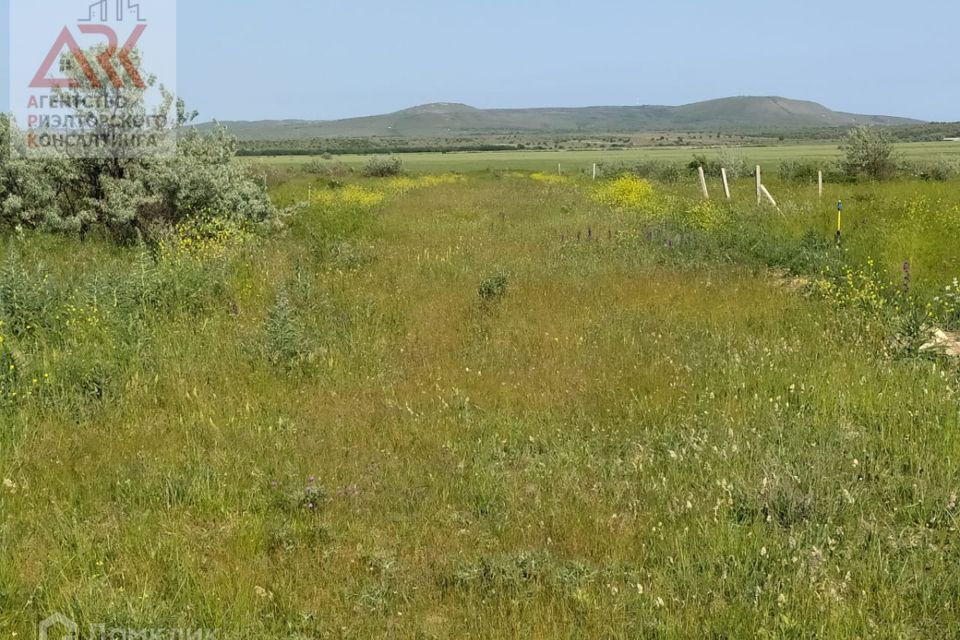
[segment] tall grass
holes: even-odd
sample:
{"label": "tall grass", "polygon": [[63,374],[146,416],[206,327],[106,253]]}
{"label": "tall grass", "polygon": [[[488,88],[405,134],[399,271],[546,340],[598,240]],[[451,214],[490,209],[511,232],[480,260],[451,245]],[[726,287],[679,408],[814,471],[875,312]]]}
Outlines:
{"label": "tall grass", "polygon": [[[700,204],[694,184],[653,185],[654,197],[616,208],[596,199],[591,182],[493,175],[418,185],[363,179],[352,190],[295,174],[278,181],[272,197],[289,212],[286,229],[198,253],[178,242],[170,253],[31,235],[8,238],[0,262],[0,364],[13,363],[15,374],[0,374],[0,635],[26,637],[53,611],[113,628],[214,628],[222,638],[341,637],[953,637],[959,627],[957,547],[958,366],[895,343],[906,312],[902,264],[911,262],[910,297],[923,309],[957,276],[955,185],[918,182],[831,188],[822,204],[808,185],[770,183],[784,213],[752,205],[747,181],[735,183],[738,205]],[[847,201],[847,230],[840,250],[832,241],[836,199]]]}

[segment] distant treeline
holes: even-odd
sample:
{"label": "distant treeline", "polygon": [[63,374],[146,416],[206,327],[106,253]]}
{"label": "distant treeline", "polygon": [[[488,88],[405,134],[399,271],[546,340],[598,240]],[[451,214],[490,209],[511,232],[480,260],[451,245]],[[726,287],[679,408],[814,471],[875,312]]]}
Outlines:
{"label": "distant treeline", "polygon": [[574,133],[536,134],[515,132],[504,134],[430,138],[426,137],[347,137],[264,140],[240,139],[238,153],[245,156],[270,156],[367,155],[498,151],[599,149],[616,150],[654,146],[686,146],[726,138],[728,144],[738,145],[763,142],[758,137],[747,138],[735,134],[689,133],[668,136],[661,133],[615,133],[598,136],[586,136]]}
{"label": "distant treeline", "polygon": [[[896,142],[930,142],[941,141],[945,138],[951,138],[960,137],[960,123],[935,123],[886,127],[885,129]],[[827,127],[829,128],[810,129],[787,131],[765,131],[754,135],[768,139],[814,141],[834,141],[843,137],[850,128],[845,128]]]}
{"label": "distant treeline", "polygon": [[522,144],[488,144],[397,146],[375,146],[367,144],[353,146],[339,145],[335,147],[304,147],[291,140],[288,145],[283,141],[259,142],[242,142],[237,155],[246,156],[269,156],[368,155],[422,153],[438,153],[497,151],[514,151],[529,148]]}
{"label": "distant treeline", "polygon": [[[311,156],[366,155],[567,149],[602,149],[611,150],[658,146],[701,146],[715,144],[730,146],[765,145],[778,142],[840,142],[849,131],[851,127],[825,127],[816,129],[727,132],[624,133],[601,136],[579,136],[570,134],[536,135],[511,134],[507,135],[446,138],[385,138],[381,137],[311,138],[280,140],[243,140],[239,142],[238,154],[244,156]],[[931,142],[960,136],[960,123],[931,123],[927,124],[884,127],[895,142]]]}

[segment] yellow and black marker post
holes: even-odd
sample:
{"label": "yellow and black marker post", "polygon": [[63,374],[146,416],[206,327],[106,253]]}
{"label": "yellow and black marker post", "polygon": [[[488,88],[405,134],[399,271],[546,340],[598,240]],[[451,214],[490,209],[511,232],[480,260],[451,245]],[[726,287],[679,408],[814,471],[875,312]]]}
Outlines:
{"label": "yellow and black marker post", "polygon": [[842,237],[842,220],[843,204],[842,200],[838,201],[837,208],[837,220],[836,241],[838,245],[841,243]]}

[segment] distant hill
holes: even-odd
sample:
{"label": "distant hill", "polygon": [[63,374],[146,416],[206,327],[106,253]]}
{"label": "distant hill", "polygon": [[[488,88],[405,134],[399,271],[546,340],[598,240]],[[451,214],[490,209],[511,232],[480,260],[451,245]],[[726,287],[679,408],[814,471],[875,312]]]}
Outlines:
{"label": "distant hill", "polygon": [[[390,114],[331,121],[278,120],[222,122],[231,132],[242,140],[286,140],[308,138],[416,137],[421,138],[512,133],[550,133],[573,132],[598,133],[668,131],[737,131],[792,130],[861,125],[892,125],[919,124],[917,120],[886,116],[859,115],[833,111],[817,103],[776,97],[733,97],[673,107],[666,106],[504,109],[481,110],[464,104],[440,103],[419,106]],[[200,128],[209,128],[213,124],[204,124]]]}

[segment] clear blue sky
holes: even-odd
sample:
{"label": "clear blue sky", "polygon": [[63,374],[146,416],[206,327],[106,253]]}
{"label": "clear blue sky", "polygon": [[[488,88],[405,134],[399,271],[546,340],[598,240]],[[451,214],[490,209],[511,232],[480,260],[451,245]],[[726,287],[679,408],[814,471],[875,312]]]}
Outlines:
{"label": "clear blue sky", "polygon": [[[427,102],[446,101],[489,107],[679,104],[729,95],[777,95],[814,100],[838,110],[960,121],[960,66],[955,63],[960,35],[960,3],[956,0],[917,0],[911,3],[882,0],[812,0],[784,3],[756,0],[701,1],[599,0],[472,0],[308,0],[264,1],[182,0],[178,8],[179,92],[205,119],[334,118],[387,112]],[[7,108],[7,59],[0,66],[0,107]],[[6,34],[7,0],[0,0],[3,30]]]}

